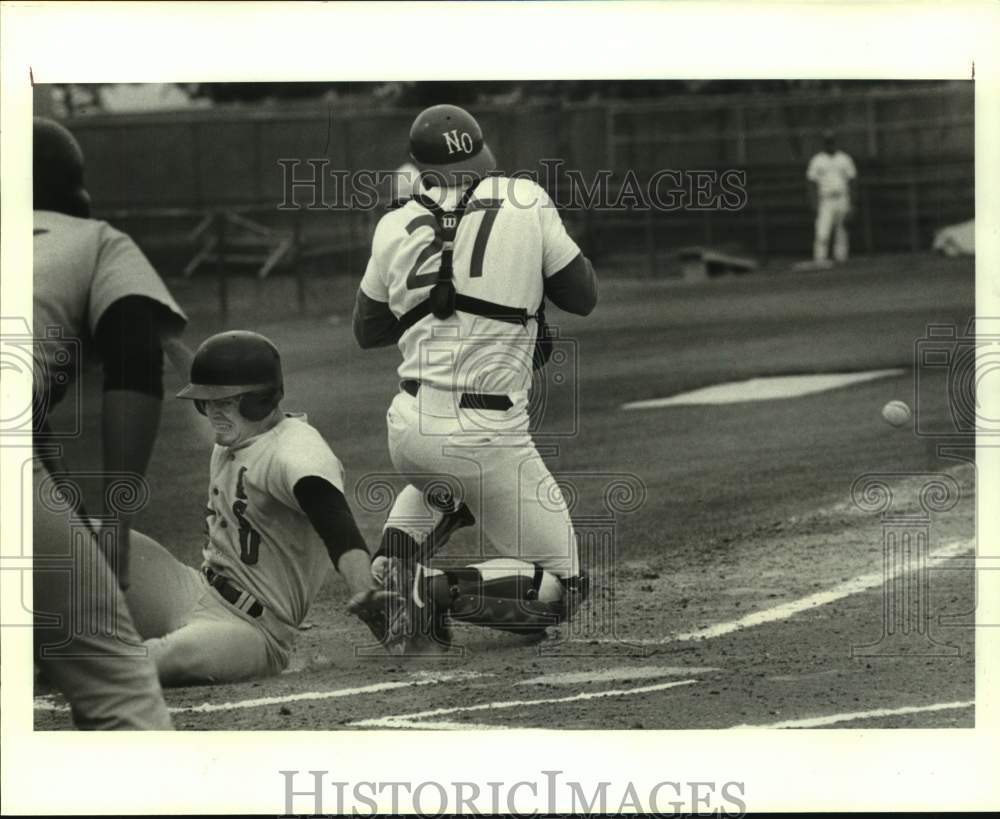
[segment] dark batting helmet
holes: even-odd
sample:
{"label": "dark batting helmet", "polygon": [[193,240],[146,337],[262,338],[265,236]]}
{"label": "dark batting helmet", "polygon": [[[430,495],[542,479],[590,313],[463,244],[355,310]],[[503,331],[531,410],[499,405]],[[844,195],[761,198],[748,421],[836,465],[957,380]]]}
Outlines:
{"label": "dark batting helmet", "polygon": [[491,150],[484,140],[482,130],[474,117],[462,108],[452,105],[443,104],[427,108],[417,116],[411,127],[409,139],[410,157],[421,171],[437,176],[447,184],[466,184],[495,170],[496,162]]}
{"label": "dark batting helmet", "polygon": [[264,336],[250,331],[228,331],[214,335],[203,342],[196,352],[191,366],[190,383],[177,394],[178,398],[193,399],[199,411],[205,413],[203,401],[241,396],[240,412],[246,420],[255,421],[264,419],[277,407],[283,395],[283,379],[279,352],[274,344]]}
{"label": "dark batting helmet", "polygon": [[33,120],[33,209],[53,211],[87,219],[90,214],[90,197],[84,186],[83,178],[84,160],[82,149],[69,130],[52,120],[35,116]]}

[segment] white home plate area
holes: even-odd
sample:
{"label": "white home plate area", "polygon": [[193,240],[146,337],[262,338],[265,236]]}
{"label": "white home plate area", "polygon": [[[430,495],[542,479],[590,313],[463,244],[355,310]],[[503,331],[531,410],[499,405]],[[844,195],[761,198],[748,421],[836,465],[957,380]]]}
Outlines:
{"label": "white home plate area", "polygon": [[718,384],[667,397],[630,402],[622,405],[624,410],[651,409],[673,406],[724,404],[793,398],[884,378],[902,375],[906,370],[893,369],[846,373],[834,373],[760,377],[738,382]]}

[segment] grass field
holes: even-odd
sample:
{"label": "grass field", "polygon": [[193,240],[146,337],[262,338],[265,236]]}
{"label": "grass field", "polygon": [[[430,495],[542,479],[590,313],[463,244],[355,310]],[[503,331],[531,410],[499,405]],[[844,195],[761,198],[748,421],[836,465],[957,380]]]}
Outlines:
{"label": "grass field", "polygon": [[[646,492],[642,504],[599,524],[613,531],[614,559],[593,567],[599,589],[576,626],[556,630],[542,643],[464,628],[456,632],[465,654],[420,661],[355,657],[354,646],[366,643],[364,627],[344,614],[345,587],[332,571],[286,674],[257,683],[167,691],[179,728],[328,729],[342,727],[718,728],[815,720],[837,727],[970,727],[974,721],[973,575],[965,562],[974,542],[975,470],[967,438],[949,454],[938,451],[951,427],[945,367],[921,373],[921,394],[914,396],[914,349],[929,323],[965,326],[974,309],[973,264],[967,260],[903,256],[858,260],[835,270],[794,274],[775,267],[751,276],[688,285],[605,275],[598,309],[586,320],[550,311],[568,351],[569,386],[545,385],[550,400],[536,437],[554,474],[571,480],[580,493],[573,514],[581,531],[593,526],[608,482],[627,474]],[[352,338],[349,318],[356,278],[313,283],[306,316],[286,318],[293,287],[285,280],[235,287],[229,326],[255,329],[274,338],[285,358],[287,409],[304,410],[347,467],[349,496],[368,544],[377,544],[383,513],[365,509],[351,493],[366,475],[392,472],[385,441],[384,413],[396,389],[397,350],[359,351]],[[929,573],[930,643],[919,632],[879,642],[884,630],[883,520],[851,502],[851,484],[866,474],[888,475],[895,511],[920,512],[919,496],[929,474],[945,474],[959,491],[957,504],[929,518],[929,549],[942,558]],[[136,524],[187,562],[198,561],[209,450],[200,420],[187,403],[168,400],[149,477],[154,499]],[[666,396],[708,385],[766,375],[859,371],[901,368],[901,375],[796,399],[623,412],[622,403]],[[192,315],[191,346],[218,329],[211,282],[176,288]],[[890,427],[879,417],[882,404],[898,397],[918,408],[920,429]],[[95,456],[96,416],[84,413],[85,434],[67,450],[71,467]],[[36,727],[63,728],[70,722],[57,697],[37,699]],[[474,528],[453,538],[448,559],[490,551]],[[100,377],[87,373],[84,406],[95,408]],[[852,647],[874,643],[880,656],[852,656]],[[168,390],[181,383],[170,373]]]}

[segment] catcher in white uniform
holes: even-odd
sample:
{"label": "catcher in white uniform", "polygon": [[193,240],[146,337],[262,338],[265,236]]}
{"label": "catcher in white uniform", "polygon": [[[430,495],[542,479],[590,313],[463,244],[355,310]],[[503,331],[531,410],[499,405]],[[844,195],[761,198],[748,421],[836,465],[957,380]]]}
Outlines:
{"label": "catcher in white uniform", "polygon": [[343,495],[344,477],[341,463],[304,415],[282,412],[283,381],[279,352],[266,337],[247,331],[229,331],[210,337],[198,349],[191,365],[191,382],[177,397],[191,399],[211,424],[217,441],[211,456],[203,561],[200,570],[182,563],[150,538],[133,533],[132,579],[127,602],[164,685],[223,683],[273,675],[287,667],[297,632],[324,580],[330,560],[345,579],[352,594],[351,606],[382,639],[377,617],[386,608],[371,573],[369,553]]}
{"label": "catcher in white uniform", "polygon": [[[586,594],[572,524],[565,502],[529,434],[528,397],[534,367],[546,361],[543,305],[546,298],[567,311],[586,316],[596,305],[597,291],[594,269],[567,232],[547,193],[531,180],[502,177],[476,120],[460,107],[439,104],[420,113],[410,130],[410,157],[422,174],[414,196],[386,214],[376,227],[371,256],[357,295],[353,329],[361,348],[398,344],[403,359],[398,371],[402,386],[387,414],[389,452],[394,465],[410,481],[391,508],[372,568],[390,592],[406,593],[409,604],[390,610],[386,646],[399,653],[445,650],[451,642],[447,618],[515,632],[537,633],[571,615]],[[502,558],[444,571],[430,567],[430,558],[455,528],[476,522]]]}
{"label": "catcher in white uniform", "polygon": [[811,200],[816,216],[815,225],[814,262],[827,262],[831,236],[833,240],[833,256],[836,261],[842,262],[847,260],[849,252],[849,238],[846,224],[853,210],[853,186],[857,173],[853,160],[848,154],[836,148],[836,138],[834,132],[829,130],[824,133],[824,150],[813,156],[808,166],[806,175],[809,180]]}

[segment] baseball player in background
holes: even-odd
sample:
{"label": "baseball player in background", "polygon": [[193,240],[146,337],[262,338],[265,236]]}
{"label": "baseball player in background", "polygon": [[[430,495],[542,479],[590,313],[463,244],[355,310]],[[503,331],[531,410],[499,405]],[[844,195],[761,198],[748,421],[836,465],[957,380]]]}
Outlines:
{"label": "baseball player in background", "polygon": [[187,319],[143,254],[129,237],[102,221],[90,219],[90,198],[83,184],[83,153],[70,131],[50,120],[35,118],[33,129],[33,332],[35,340],[33,514],[34,570],[34,660],[43,673],[69,700],[75,725],[83,729],[170,729],[170,723],[153,664],[142,647],[121,592],[128,587],[131,513],[121,509],[89,510],[94,513],[111,511],[104,530],[89,518],[69,477],[48,418],[49,412],[64,396],[85,352],[95,354],[103,363],[102,440],[106,506],[115,483],[125,476],[140,482],[150,458],[160,419],[164,346],[175,343]]}
{"label": "baseball player in background", "polygon": [[[593,267],[568,235],[548,194],[531,180],[497,175],[495,159],[475,118],[459,107],[439,104],[420,113],[410,130],[410,157],[421,173],[414,196],[382,217],[374,233],[372,252],[355,301],[354,333],[362,349],[397,344],[402,355],[400,388],[387,413],[389,451],[394,465],[409,481],[390,511],[372,568],[388,590],[407,594],[408,604],[390,611],[386,645],[394,653],[436,652],[449,646],[448,618],[514,632],[537,633],[571,615],[586,593],[571,521],[565,502],[529,434],[528,397],[534,366],[546,358],[536,353],[544,299],[578,315],[588,315],[596,305],[597,287]],[[430,566],[429,558],[456,528],[476,522],[501,557],[445,571]]]}
{"label": "baseball player in background", "polygon": [[852,158],[845,152],[836,148],[836,137],[834,131],[826,130],[823,136],[825,148],[811,158],[806,175],[810,185],[810,198],[815,215],[814,262],[827,262],[831,236],[833,240],[833,256],[836,261],[842,262],[847,260],[849,251],[849,239],[846,224],[852,213],[853,204],[853,187],[857,172]]}
{"label": "baseball player in background", "polygon": [[230,331],[211,336],[197,349],[190,369],[190,382],[177,396],[191,401],[212,426],[216,442],[211,455],[206,510],[206,537],[200,570],[182,563],[154,540],[134,532],[132,579],[127,600],[164,685],[206,684],[238,681],[277,674],[287,667],[297,631],[324,581],[329,560],[346,580],[352,595],[349,606],[382,638],[377,626],[387,607],[372,575],[369,553],[346,501],[342,464],[304,414],[282,412],[283,379],[279,352],[266,337],[248,331]]}

